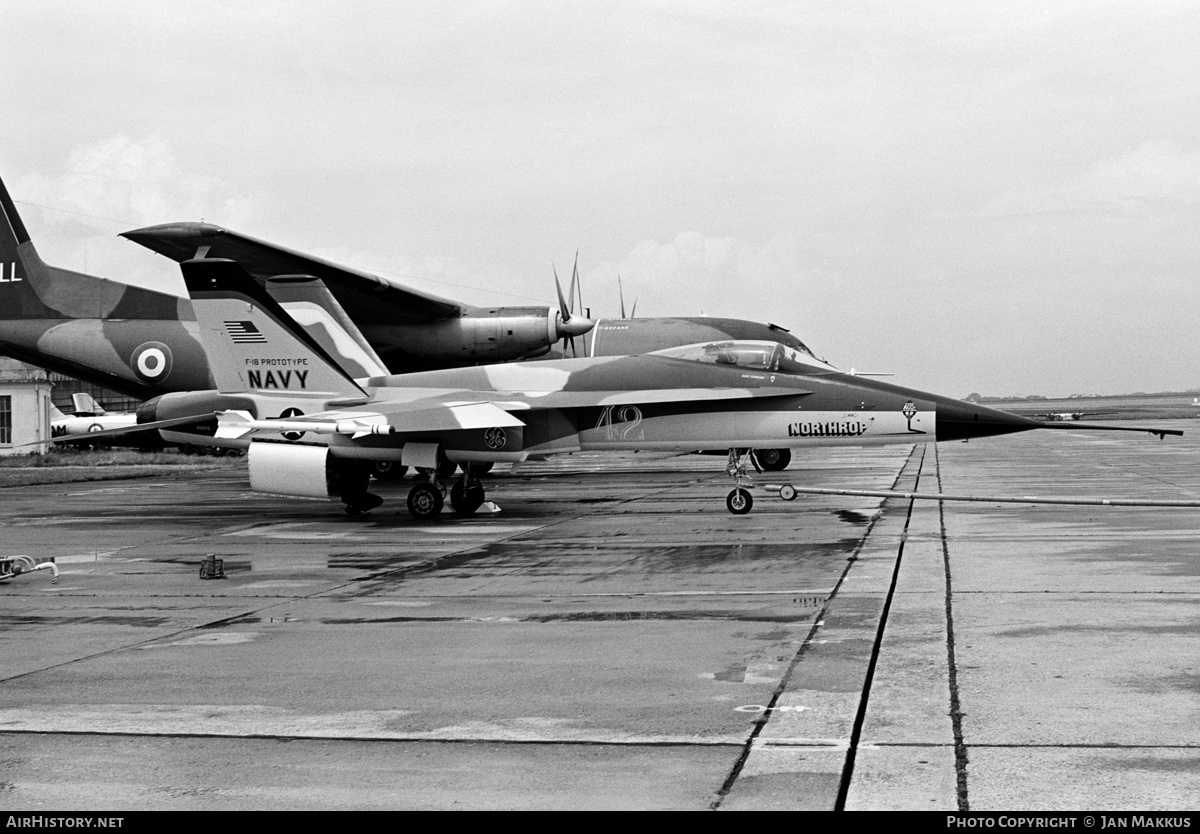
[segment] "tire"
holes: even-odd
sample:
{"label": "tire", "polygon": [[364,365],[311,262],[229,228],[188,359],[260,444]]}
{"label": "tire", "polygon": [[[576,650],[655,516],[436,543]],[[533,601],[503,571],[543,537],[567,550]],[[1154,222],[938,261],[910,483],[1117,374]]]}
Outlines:
{"label": "tire", "polygon": [[493,468],[496,462],[488,461],[486,462],[477,462],[471,464],[472,472],[477,476],[487,475]]}
{"label": "tire", "polygon": [[730,513],[741,515],[749,513],[753,505],[753,498],[750,492],[738,486],[727,495],[727,507]]}
{"label": "tire", "polygon": [[466,517],[474,516],[485,499],[485,492],[482,486],[477,484],[465,488],[461,481],[454,484],[450,491],[450,502],[454,512],[458,515]]}
{"label": "tire", "polygon": [[795,488],[790,485],[785,485],[780,488],[779,492],[780,498],[786,501],[794,501],[797,495]]}
{"label": "tire", "polygon": [[441,491],[435,486],[428,482],[420,482],[413,486],[408,496],[407,502],[408,510],[413,517],[419,520],[426,520],[436,518],[443,509],[444,501]]}
{"label": "tire", "polygon": [[391,460],[373,461],[370,466],[371,473],[376,479],[386,481],[402,479],[407,474],[408,467]]}
{"label": "tire", "polygon": [[458,467],[457,462],[441,459],[438,464],[437,469],[437,474],[439,479],[444,480],[448,479],[454,474]]}
{"label": "tire", "polygon": [[791,451],[785,448],[783,449],[755,449],[754,453],[761,469],[765,471],[781,471],[787,468],[791,460]]}

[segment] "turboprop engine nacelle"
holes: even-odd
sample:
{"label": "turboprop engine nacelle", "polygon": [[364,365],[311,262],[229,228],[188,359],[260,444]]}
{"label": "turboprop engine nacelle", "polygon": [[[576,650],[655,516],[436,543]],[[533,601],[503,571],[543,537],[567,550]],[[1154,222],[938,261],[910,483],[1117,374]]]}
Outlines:
{"label": "turboprop engine nacelle", "polygon": [[454,362],[504,361],[531,358],[546,354],[560,338],[561,323],[558,311],[546,307],[508,308],[473,308],[458,316],[418,325],[390,324],[366,324],[361,327],[363,334],[372,344],[386,352],[397,350],[404,354],[429,360],[436,359]]}

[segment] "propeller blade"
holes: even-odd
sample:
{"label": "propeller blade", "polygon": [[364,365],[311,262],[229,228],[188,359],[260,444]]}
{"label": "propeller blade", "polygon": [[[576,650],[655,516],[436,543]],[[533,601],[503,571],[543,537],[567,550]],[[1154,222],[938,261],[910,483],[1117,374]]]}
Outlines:
{"label": "propeller blade", "polygon": [[626,314],[623,296],[623,288],[620,277],[618,274],[619,297],[620,301],[620,315],[621,319],[626,319]]}
{"label": "propeller blade", "polygon": [[564,324],[570,320],[570,312],[568,306],[561,289],[561,284],[557,275],[556,269],[552,263],[552,270],[554,274],[557,292],[560,308],[560,316]]}
{"label": "propeller blade", "polygon": [[590,309],[585,308],[582,296],[582,279],[578,275],[578,269],[577,265],[578,259],[578,250],[576,254],[574,272],[577,279],[577,293],[580,311],[580,313],[586,315],[586,317],[590,319]]}
{"label": "propeller blade", "polygon": [[577,289],[578,280],[577,259],[576,254],[576,265],[573,271],[573,276],[569,296],[571,300],[570,305],[562,292],[561,285],[556,269],[552,262],[552,270],[554,274],[559,303],[558,321],[556,323],[557,336],[563,340],[563,352],[564,356],[569,342],[573,355],[575,355],[574,337],[585,334],[594,327],[594,322],[587,316],[581,313],[577,315],[573,313],[573,304]]}
{"label": "propeller blade", "polygon": [[[577,291],[578,273],[577,263],[578,261],[578,251],[575,257],[575,263],[572,276],[569,294],[570,300],[570,313],[574,314],[574,308]],[[581,310],[582,312],[582,302],[580,302]]]}
{"label": "propeller blade", "polygon": [[631,319],[636,318],[637,297],[635,299],[631,310],[630,317]]}

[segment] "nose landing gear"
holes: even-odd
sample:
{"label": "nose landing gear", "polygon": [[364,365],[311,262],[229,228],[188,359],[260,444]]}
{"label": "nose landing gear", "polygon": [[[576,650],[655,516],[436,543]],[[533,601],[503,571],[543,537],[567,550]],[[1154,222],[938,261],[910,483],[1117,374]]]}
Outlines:
{"label": "nose landing gear", "polygon": [[736,484],[735,488],[728,494],[726,502],[728,511],[733,514],[742,515],[749,513],[753,506],[753,497],[749,489],[753,487],[753,483],[748,474],[747,460],[754,464],[757,471],[758,465],[751,450],[745,449],[730,449],[726,471],[729,476],[735,480]]}

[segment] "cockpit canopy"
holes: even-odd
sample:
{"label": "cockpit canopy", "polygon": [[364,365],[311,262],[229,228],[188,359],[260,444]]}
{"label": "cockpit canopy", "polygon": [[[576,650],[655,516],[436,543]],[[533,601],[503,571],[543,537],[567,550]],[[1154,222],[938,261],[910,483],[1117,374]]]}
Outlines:
{"label": "cockpit canopy", "polygon": [[770,341],[721,341],[680,346],[657,351],[653,354],[697,362],[735,366],[740,368],[792,374],[839,373],[838,369],[818,359],[802,344],[797,348]]}

